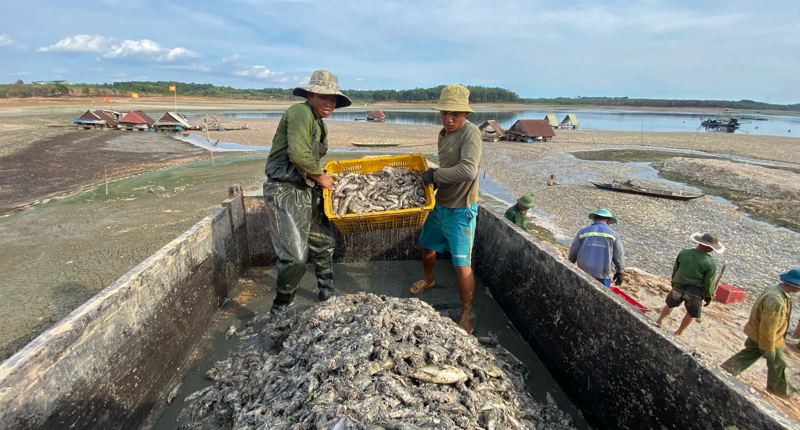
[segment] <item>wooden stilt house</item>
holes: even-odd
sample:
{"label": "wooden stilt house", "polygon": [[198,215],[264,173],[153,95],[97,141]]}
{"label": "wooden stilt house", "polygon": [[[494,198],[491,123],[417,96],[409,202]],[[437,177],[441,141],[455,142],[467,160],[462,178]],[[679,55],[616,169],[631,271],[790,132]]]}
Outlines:
{"label": "wooden stilt house", "polygon": [[386,118],[386,114],[379,110],[372,110],[374,111],[369,111],[367,116],[366,119],[368,122],[385,122]]}
{"label": "wooden stilt house", "polygon": [[79,129],[89,130],[90,129],[99,129],[116,128],[118,124],[119,113],[111,111],[95,110],[87,110],[82,116],[74,120],[75,125],[77,125]]}
{"label": "wooden stilt house", "polygon": [[505,136],[505,130],[500,127],[496,120],[488,120],[482,124],[479,128],[482,136],[482,140],[488,142],[496,142],[501,139]]}
{"label": "wooden stilt house", "polygon": [[505,140],[524,142],[548,141],[557,134],[549,124],[547,120],[518,120],[515,124],[505,132]]}
{"label": "wooden stilt house", "polygon": [[547,114],[544,119],[544,120],[548,121],[549,125],[554,129],[559,128],[559,123],[555,115],[553,114]]}
{"label": "wooden stilt house", "polygon": [[167,112],[154,124],[156,131],[167,132],[175,132],[192,129],[192,127],[185,116],[176,112]]}
{"label": "wooden stilt house", "polygon": [[560,128],[565,129],[578,129],[579,123],[576,114],[567,114],[560,124]]}
{"label": "wooden stilt house", "polygon": [[119,120],[119,128],[126,130],[134,130],[145,131],[150,129],[156,121],[140,110],[129,112]]}

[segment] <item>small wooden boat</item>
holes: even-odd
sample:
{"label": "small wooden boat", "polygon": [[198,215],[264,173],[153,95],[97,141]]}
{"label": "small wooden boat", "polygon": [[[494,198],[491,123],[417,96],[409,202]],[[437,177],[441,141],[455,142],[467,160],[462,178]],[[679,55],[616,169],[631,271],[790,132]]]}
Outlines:
{"label": "small wooden boat", "polygon": [[352,145],[360,147],[389,147],[402,145],[403,141],[396,141],[394,142],[351,142]]}
{"label": "small wooden boat", "polygon": [[620,192],[643,195],[647,196],[677,200],[690,200],[699,198],[704,196],[704,194],[686,193],[680,191],[678,192],[656,189],[639,187],[634,185],[626,185],[622,183],[615,182],[613,183],[597,183],[589,181],[595,186],[601,189]]}

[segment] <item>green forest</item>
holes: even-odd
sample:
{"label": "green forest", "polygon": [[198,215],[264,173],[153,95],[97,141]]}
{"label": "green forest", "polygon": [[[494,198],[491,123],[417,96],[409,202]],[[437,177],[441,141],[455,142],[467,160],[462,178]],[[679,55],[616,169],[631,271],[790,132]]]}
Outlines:
{"label": "green forest", "polygon": [[[135,91],[140,97],[173,95],[168,87],[175,85],[180,96],[187,96],[256,100],[300,100],[291,94],[292,89],[282,88],[242,89],[210,84],[180,83],[161,81],[142,81],[116,82],[109,84],[77,84],[55,83],[33,84],[18,81],[10,84],[0,84],[0,99],[42,97],[48,98],[69,97],[92,97],[105,96],[128,97]],[[468,86],[470,93],[470,103],[516,103],[549,106],[604,106],[629,107],[708,108],[749,109],[758,110],[800,111],[800,104],[782,105],[746,100],[733,101],[717,100],[689,100],[639,99],[624,97],[567,97],[545,98],[523,98],[511,90],[496,87]],[[415,103],[436,101],[444,84],[429,88],[418,88],[402,90],[342,90],[356,103],[385,102]]]}

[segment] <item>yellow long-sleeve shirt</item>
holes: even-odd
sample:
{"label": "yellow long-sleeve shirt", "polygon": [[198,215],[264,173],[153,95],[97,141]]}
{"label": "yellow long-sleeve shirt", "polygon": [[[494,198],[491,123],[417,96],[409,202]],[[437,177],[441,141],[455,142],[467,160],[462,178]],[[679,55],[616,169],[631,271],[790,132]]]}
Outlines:
{"label": "yellow long-sleeve shirt", "polygon": [[744,326],[744,332],[754,341],[758,343],[760,350],[773,351],[777,348],[782,348],[786,345],[784,338],[789,326],[792,309],[792,298],[778,283],[767,287],[755,303],[752,309],[748,323]]}

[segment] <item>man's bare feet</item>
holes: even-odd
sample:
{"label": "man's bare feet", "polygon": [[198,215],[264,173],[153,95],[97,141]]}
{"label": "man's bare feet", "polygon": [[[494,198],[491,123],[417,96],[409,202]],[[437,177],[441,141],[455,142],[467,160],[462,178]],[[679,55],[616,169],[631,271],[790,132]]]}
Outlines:
{"label": "man's bare feet", "polygon": [[466,333],[471,335],[473,332],[471,317],[466,320],[462,317],[458,325],[459,327],[463,329]]}

